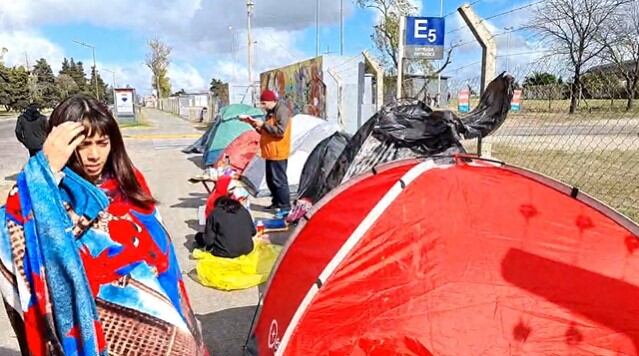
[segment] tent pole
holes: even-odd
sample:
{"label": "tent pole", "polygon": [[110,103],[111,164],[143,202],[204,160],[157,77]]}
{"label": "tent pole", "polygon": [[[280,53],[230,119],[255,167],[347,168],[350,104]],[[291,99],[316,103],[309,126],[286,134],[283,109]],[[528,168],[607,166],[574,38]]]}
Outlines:
{"label": "tent pole", "polygon": [[243,350],[245,351],[247,349],[251,333],[252,333],[253,328],[258,312],[259,309],[262,304],[264,295],[260,295],[260,297],[253,316],[251,322],[250,326],[249,331],[246,338],[245,343],[243,346]]}

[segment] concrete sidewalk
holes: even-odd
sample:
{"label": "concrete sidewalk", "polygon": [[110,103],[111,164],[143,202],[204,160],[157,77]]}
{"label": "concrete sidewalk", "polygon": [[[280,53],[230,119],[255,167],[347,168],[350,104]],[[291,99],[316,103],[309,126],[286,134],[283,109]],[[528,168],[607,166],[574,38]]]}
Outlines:
{"label": "concrete sidewalk", "polygon": [[[154,128],[143,133],[150,136],[146,139],[136,139],[134,135],[140,135],[139,130],[125,130],[127,147],[136,165],[146,176],[148,183],[156,197],[161,203],[160,210],[168,230],[171,233],[193,307],[198,318],[202,323],[204,337],[210,352],[215,355],[241,355],[243,346],[258,299],[258,288],[232,292],[223,292],[200,285],[193,279],[195,263],[190,257],[194,235],[199,229],[197,218],[197,207],[203,204],[207,196],[205,189],[201,184],[192,184],[187,181],[189,177],[202,173],[199,155],[186,155],[179,150],[194,142],[204,132],[195,129],[191,123],[175,116],[153,110],[145,110],[145,117]],[[176,138],[175,135],[192,135],[187,138]]]}

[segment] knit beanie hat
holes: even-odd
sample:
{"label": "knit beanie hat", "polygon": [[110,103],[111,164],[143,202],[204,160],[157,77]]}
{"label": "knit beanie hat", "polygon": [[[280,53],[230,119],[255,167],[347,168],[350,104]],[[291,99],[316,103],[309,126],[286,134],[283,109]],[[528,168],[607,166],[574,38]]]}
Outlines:
{"label": "knit beanie hat", "polygon": [[278,100],[277,95],[274,91],[266,89],[262,92],[260,97],[260,101],[267,102],[274,102]]}

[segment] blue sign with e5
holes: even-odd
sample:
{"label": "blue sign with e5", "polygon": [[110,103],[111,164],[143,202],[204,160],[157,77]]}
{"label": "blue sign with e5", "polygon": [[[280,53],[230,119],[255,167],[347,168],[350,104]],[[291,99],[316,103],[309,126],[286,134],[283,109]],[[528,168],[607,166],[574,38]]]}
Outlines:
{"label": "blue sign with e5", "polygon": [[444,46],[445,34],[445,19],[437,17],[409,17],[406,18],[406,33],[405,44],[408,46]]}

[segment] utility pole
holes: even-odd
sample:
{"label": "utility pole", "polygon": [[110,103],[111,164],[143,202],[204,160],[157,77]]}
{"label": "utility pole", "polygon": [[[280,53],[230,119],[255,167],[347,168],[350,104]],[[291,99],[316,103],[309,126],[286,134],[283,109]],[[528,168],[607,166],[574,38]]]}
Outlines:
{"label": "utility pole", "polygon": [[[438,107],[441,107],[442,98],[441,87],[441,70],[438,74],[438,98],[436,99],[436,103]],[[444,10],[443,6],[444,0],[440,0],[440,17],[442,18],[444,17],[444,13],[443,15]]]}
{"label": "utility pole", "polygon": [[496,44],[494,37],[488,27],[479,16],[478,17],[472,9],[470,5],[466,4],[458,8],[458,12],[471,31],[482,48],[482,66],[480,91],[479,95],[481,96],[491,80],[495,77],[496,71],[496,55],[497,51]]}
{"label": "utility pole", "polygon": [[97,70],[95,52],[95,46],[79,41],[74,40],[73,42],[86,47],[91,48],[92,52],[93,60],[93,65],[95,84],[95,88],[96,100],[100,100],[98,88],[98,82],[97,78],[98,74]]}
{"label": "utility pole", "polygon": [[344,15],[343,0],[340,0],[340,55],[343,56],[344,48]]}
{"label": "utility pole", "polygon": [[316,51],[316,57],[319,56],[320,52],[320,12],[321,8],[320,1],[322,0],[316,0]]}
{"label": "utility pole", "polygon": [[406,16],[400,16],[399,34],[398,57],[397,80],[397,92],[396,97],[399,101],[403,96],[402,88],[403,82],[403,78],[404,56],[404,39],[405,33],[404,33],[406,25]]}
{"label": "utility pole", "polygon": [[25,51],[24,53],[25,57],[25,60],[27,72],[30,72],[30,67],[28,55],[28,52]]}
{"label": "utility pole", "polygon": [[510,44],[512,29],[513,31],[514,27],[505,27],[504,30],[508,31],[507,36],[508,34],[507,40],[506,59],[506,72],[509,72],[510,58]]}
{"label": "utility pole", "polygon": [[248,29],[247,33],[248,39],[248,69],[249,89],[251,92],[251,102],[253,103],[255,98],[253,89],[252,66],[252,48],[253,44],[251,28],[252,24],[252,18],[254,7],[254,0],[247,0],[246,4],[247,8],[247,19],[248,17],[247,23]]}

